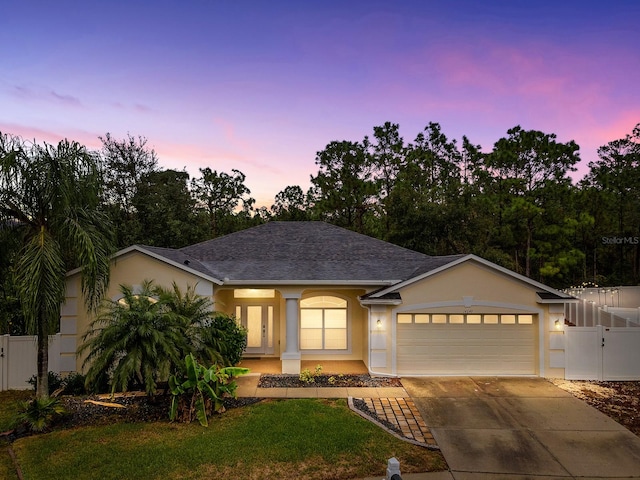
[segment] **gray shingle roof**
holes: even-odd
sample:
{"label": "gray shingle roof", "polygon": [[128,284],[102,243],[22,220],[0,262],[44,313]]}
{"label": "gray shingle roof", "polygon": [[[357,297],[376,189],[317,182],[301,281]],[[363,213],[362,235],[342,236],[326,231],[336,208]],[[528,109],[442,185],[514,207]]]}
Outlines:
{"label": "gray shingle roof", "polygon": [[[166,254],[176,261],[190,260],[206,269],[209,275],[228,282],[240,282],[327,281],[336,282],[393,283],[439,267],[456,259],[461,256],[432,257],[322,222],[268,222],[268,223],[180,249]],[[160,251],[171,249],[155,249],[158,254],[164,254]]]}
{"label": "gray shingle roof", "polygon": [[143,249],[152,253],[188,267],[189,268],[206,275],[215,277],[209,269],[196,259],[176,249],[140,245]]}

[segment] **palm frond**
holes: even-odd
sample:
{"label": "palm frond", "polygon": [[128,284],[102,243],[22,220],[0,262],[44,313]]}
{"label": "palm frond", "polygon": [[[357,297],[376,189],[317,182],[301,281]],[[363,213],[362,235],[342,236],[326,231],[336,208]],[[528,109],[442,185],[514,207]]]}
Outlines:
{"label": "palm frond", "polygon": [[37,235],[33,236],[21,251],[15,266],[16,287],[20,297],[28,329],[31,334],[40,334],[38,325],[42,322],[41,328],[49,334],[57,324],[60,306],[64,298],[64,283],[65,267],[60,246],[43,226]]}

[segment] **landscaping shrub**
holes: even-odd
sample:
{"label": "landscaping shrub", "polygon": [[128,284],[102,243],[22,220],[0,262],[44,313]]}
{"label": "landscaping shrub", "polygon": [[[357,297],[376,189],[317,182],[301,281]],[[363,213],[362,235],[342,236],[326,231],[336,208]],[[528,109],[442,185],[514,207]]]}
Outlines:
{"label": "landscaping shrub", "polygon": [[[303,369],[299,375],[299,380],[305,383],[315,383],[315,377],[319,376],[322,372],[322,367],[319,363],[315,368],[314,372],[312,372],[308,369]],[[334,378],[334,381],[329,383],[332,383],[336,380]]]}
{"label": "landscaping shrub", "polygon": [[236,384],[232,377],[246,374],[249,369],[237,367],[227,367],[221,368],[215,365],[208,368],[199,364],[193,355],[189,354],[185,358],[183,373],[169,376],[169,387],[172,395],[172,399],[169,416],[172,421],[178,418],[182,421],[188,423],[197,418],[201,425],[208,426],[208,416],[215,412],[222,412],[224,408],[222,400],[225,395],[235,397]]}
{"label": "landscaping shrub", "polygon": [[212,320],[210,328],[220,335],[221,340],[219,345],[220,353],[222,357],[223,364],[227,366],[232,366],[238,364],[246,347],[247,341],[247,332],[245,328],[237,322],[235,318],[221,313],[216,313]]}
{"label": "landscaping shrub", "polygon": [[85,381],[85,376],[80,373],[73,372],[66,376],[63,381],[64,383],[64,394],[78,396],[86,394]]}
{"label": "landscaping shrub", "polygon": [[21,403],[16,419],[16,424],[23,425],[30,431],[35,432],[41,432],[48,428],[56,417],[65,413],[65,409],[57,398],[40,399],[36,398]]}
{"label": "landscaping shrub", "polygon": [[[55,372],[49,371],[48,374],[48,379],[49,395],[54,394],[52,393],[64,386],[64,380],[59,374]],[[33,375],[26,383],[30,384],[33,388],[35,392],[37,388],[37,375]]]}

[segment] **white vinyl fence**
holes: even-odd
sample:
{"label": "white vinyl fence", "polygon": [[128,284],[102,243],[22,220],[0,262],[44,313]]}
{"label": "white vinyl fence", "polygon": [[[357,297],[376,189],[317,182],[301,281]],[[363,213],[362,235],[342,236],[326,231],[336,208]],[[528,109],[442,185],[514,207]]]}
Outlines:
{"label": "white vinyl fence", "polygon": [[[0,335],[0,391],[12,389],[27,389],[32,387],[27,382],[37,371],[37,342],[35,336],[20,336]],[[60,372],[60,334],[49,336],[49,371]]]}
{"label": "white vinyl fence", "polygon": [[[587,303],[581,302],[567,306],[566,317],[573,326],[564,326],[565,378],[572,380],[596,380],[605,381],[640,380],[640,325],[630,312],[614,311]],[[620,313],[627,313],[623,318]]]}

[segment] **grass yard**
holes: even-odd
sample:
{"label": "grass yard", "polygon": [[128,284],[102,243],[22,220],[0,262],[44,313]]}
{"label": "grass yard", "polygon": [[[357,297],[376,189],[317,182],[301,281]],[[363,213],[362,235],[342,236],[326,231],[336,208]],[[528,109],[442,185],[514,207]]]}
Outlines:
{"label": "grass yard", "polygon": [[[17,405],[19,401],[27,400],[34,395],[33,390],[13,390],[0,392],[0,432],[4,432],[11,429],[14,417],[17,411]],[[12,461],[9,455],[7,442],[0,439],[0,479],[13,480],[18,480]]]}
{"label": "grass yard", "polygon": [[83,480],[99,478],[103,480],[130,479],[213,479],[226,478],[259,479],[271,478],[320,480],[345,479],[370,476],[385,476],[387,458],[398,457],[403,472],[445,470],[446,464],[439,452],[435,452],[401,441],[350,411],[345,400],[300,399],[296,400],[271,400],[240,408],[213,417],[207,429],[197,424],[145,423],[123,423],[63,430],[17,440],[13,446],[26,480],[63,479]]}
{"label": "grass yard", "polygon": [[27,390],[12,390],[0,392],[0,433],[9,430],[13,427],[12,423],[17,410],[17,404],[21,401],[27,400],[33,397],[35,393],[32,389]]}
{"label": "grass yard", "polygon": [[18,477],[15,471],[8,449],[9,443],[3,440],[0,440],[0,478],[4,480],[18,480]]}

